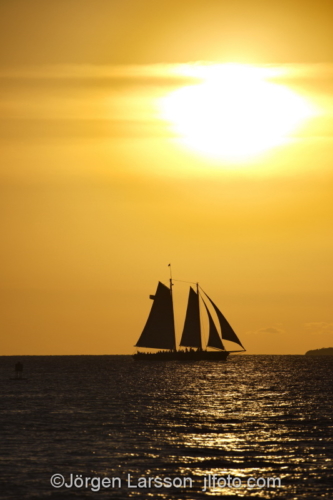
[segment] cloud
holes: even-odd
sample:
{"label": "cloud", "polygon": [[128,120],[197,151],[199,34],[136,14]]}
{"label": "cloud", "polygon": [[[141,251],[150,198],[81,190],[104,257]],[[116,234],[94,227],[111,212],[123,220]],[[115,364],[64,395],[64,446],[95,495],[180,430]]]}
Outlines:
{"label": "cloud", "polygon": [[311,322],[305,324],[305,328],[314,334],[333,334],[333,322],[329,323],[330,322]]}
{"label": "cloud", "polygon": [[28,67],[21,66],[4,68],[0,70],[0,82],[3,86],[6,82],[12,84],[21,80],[28,84],[29,80],[34,85],[38,80],[45,85],[55,84],[74,85],[81,83],[87,85],[102,85],[100,84],[121,86],[128,85],[144,85],[173,86],[189,85],[201,80],[202,76],[196,71],[197,65],[193,64],[160,64],[138,65],[98,65],[76,64],[55,64],[51,65],[28,66]]}
{"label": "cloud", "polygon": [[[168,122],[161,118],[160,99],[178,88],[197,84],[206,79],[223,79],[224,72],[231,69],[240,79],[244,71],[244,65],[197,61],[193,62],[174,64],[167,63],[135,65],[59,64],[8,67],[0,70],[0,107],[1,111],[0,138],[11,139],[23,139],[63,137],[95,138],[122,137],[128,138],[139,137],[174,137],[174,132]],[[325,94],[319,104],[314,106],[326,118],[312,123],[311,128],[298,131],[297,139],[322,138],[332,138],[333,132],[333,64],[287,64],[250,66],[253,75],[282,84],[298,87],[300,92],[306,89],[313,101],[319,95]]]}
{"label": "cloud", "polygon": [[260,334],[269,335],[273,334],[273,335],[286,333],[284,332],[286,331],[282,328],[274,327],[266,327],[253,331],[246,332],[249,334]]}
{"label": "cloud", "polygon": [[[221,63],[214,61],[197,61],[195,62],[173,64],[169,63],[118,65],[76,64],[59,64],[3,67],[0,71],[0,79],[54,79],[58,80],[83,79],[110,79],[122,81],[126,80],[161,81],[170,84],[172,80],[183,81],[183,83],[192,83],[207,78],[223,76],[226,67],[234,66],[237,71],[237,64]],[[253,72],[264,78],[275,80],[294,81],[315,80],[321,79],[333,80],[333,63],[303,64],[294,63],[292,64],[275,64],[253,65]]]}

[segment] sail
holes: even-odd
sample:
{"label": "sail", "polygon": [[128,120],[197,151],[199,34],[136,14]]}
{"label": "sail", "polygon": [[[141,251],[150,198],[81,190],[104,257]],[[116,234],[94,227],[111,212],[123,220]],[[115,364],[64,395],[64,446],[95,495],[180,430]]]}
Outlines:
{"label": "sail", "polygon": [[220,336],[218,332],[212,317],[206,304],[204,300],[202,299],[206,309],[209,320],[209,336],[208,340],[207,347],[216,348],[216,349],[225,350]]}
{"label": "sail", "polygon": [[202,348],[201,341],[200,317],[199,312],[199,298],[197,293],[190,287],[188,303],[185,320],[184,327],[181,340],[180,345],[185,347]]}
{"label": "sail", "polygon": [[176,349],[173,307],[171,291],[168,287],[159,282],[156,293],[152,296],[154,301],[146,324],[138,341],[135,347],[141,347],[161,349]]}
{"label": "sail", "polygon": [[218,308],[215,304],[205,292],[204,292],[206,296],[209,300],[214,308],[215,311],[218,317],[221,329],[222,337],[222,339],[227,340],[234,342],[238,344],[245,350],[244,346],[242,344],[238,338],[236,334],[226,319]]}

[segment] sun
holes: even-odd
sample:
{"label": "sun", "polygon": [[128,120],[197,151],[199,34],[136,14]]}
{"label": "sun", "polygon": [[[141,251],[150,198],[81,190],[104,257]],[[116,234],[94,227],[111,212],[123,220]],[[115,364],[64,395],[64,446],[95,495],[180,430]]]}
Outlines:
{"label": "sun", "polygon": [[290,135],[307,119],[314,113],[312,107],[305,99],[287,87],[269,80],[272,72],[254,66],[235,64],[222,64],[209,67],[195,68],[196,74],[202,77],[202,82],[184,87],[172,92],[162,100],[161,109],[163,118],[170,122],[172,129],[183,145],[206,156],[236,162],[245,161],[271,148],[290,142]]}

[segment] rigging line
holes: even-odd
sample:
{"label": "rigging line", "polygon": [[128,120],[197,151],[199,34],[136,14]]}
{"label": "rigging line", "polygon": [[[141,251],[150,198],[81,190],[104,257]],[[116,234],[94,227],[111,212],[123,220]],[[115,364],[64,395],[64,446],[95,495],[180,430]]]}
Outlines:
{"label": "rigging line", "polygon": [[197,284],[196,282],[193,282],[181,280],[173,279],[173,281],[182,282],[184,283]]}

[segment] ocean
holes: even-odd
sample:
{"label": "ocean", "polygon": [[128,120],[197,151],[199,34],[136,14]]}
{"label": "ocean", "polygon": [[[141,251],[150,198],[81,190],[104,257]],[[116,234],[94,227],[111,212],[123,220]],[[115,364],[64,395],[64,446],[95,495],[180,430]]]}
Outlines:
{"label": "ocean", "polygon": [[[1,379],[0,443],[1,477],[0,497],[5,500],[30,499],[155,499],[208,499],[219,497],[226,499],[333,499],[333,357],[234,355],[225,362],[136,362],[129,356],[51,356],[1,357],[0,375]],[[23,362],[25,379],[20,381],[11,380],[17,360]]]}

